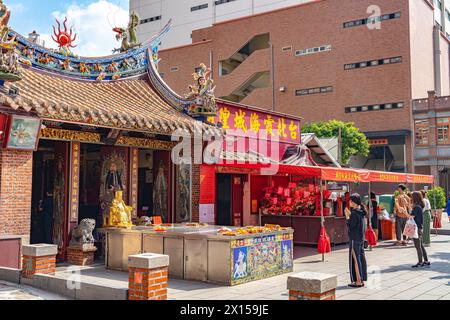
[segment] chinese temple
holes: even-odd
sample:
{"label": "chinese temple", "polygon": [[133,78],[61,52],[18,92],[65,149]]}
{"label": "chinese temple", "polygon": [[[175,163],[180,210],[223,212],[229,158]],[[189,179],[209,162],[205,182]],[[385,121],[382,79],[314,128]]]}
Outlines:
{"label": "chinese temple", "polygon": [[198,97],[183,98],[167,87],[157,71],[157,47],[171,27],[170,21],[156,36],[141,44],[135,43],[135,17],[131,16],[128,28],[115,28],[117,39],[122,42],[117,54],[95,58],[80,57],[70,52],[76,41],[75,31],[67,28],[67,21],[57,22],[52,39],[60,45],[58,50],[47,49],[31,38],[26,38],[8,27],[9,12],[1,0],[1,26],[4,31],[1,36],[0,95],[0,212],[0,236],[19,235],[23,243],[54,243],[58,245],[59,258],[64,260],[73,228],[84,219],[96,220],[96,228],[102,227],[119,190],[122,202],[130,208],[133,221],[143,215],[161,217],[163,223],[177,223],[198,220],[198,192],[194,192],[199,185],[199,167],[194,165],[175,165],[171,158],[171,151],[175,144],[170,137],[176,130],[191,134],[221,134],[221,130],[192,116],[192,108],[199,104]]}

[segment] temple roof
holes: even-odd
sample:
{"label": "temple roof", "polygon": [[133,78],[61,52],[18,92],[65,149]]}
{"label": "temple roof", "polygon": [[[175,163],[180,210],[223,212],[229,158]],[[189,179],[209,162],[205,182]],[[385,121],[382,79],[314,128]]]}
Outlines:
{"label": "temple roof", "polygon": [[23,110],[29,112],[35,112],[41,117],[46,119],[75,122],[124,129],[148,131],[153,133],[170,134],[178,127],[192,131],[197,124],[204,129],[208,127],[179,111],[162,99],[150,86],[148,74],[124,80],[111,82],[76,81],[70,78],[66,78],[24,67],[22,71],[22,80],[13,84],[19,91],[18,96],[11,96],[5,93],[0,93],[0,103],[16,110]]}
{"label": "temple roof", "polygon": [[[150,132],[158,134],[171,134],[179,128],[191,131],[206,131],[219,129],[193,119],[185,111],[193,102],[183,98],[171,90],[160,77],[156,67],[157,47],[163,37],[170,29],[170,22],[155,36],[140,47],[120,54],[99,58],[68,57],[33,43],[19,34],[11,30],[11,35],[17,38],[17,52],[22,66],[21,71],[22,80],[10,84],[6,83],[0,91],[0,104],[19,111],[33,112],[43,119]],[[14,87],[19,90],[10,90]]]}

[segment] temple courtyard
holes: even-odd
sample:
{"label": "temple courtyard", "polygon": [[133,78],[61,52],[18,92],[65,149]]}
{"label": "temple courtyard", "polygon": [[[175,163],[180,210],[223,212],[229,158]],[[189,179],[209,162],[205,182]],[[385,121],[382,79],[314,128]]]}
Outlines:
{"label": "temple courtyard", "polygon": [[[336,274],[338,278],[337,300],[450,300],[450,235],[432,235],[432,246],[427,248],[432,265],[431,268],[412,269],[411,266],[417,262],[416,252],[413,246],[403,247],[394,247],[392,241],[381,242],[375,249],[366,252],[370,273],[366,287],[358,289],[349,288],[348,251],[346,246],[335,247],[331,254],[326,255],[324,263],[321,255],[316,254],[316,248],[296,247],[295,251],[294,272],[309,271],[332,274]],[[55,278],[60,281],[58,285],[49,286],[49,290],[36,289],[26,285],[13,285],[0,281],[0,300],[31,300],[80,299],[122,299],[126,298],[128,273],[105,270],[103,266],[97,265],[93,267],[83,268],[79,276],[82,283],[81,287],[76,290],[67,289],[67,280],[73,279],[73,274],[67,266],[59,267]],[[232,287],[228,287],[189,281],[177,280],[169,280],[168,300],[214,300],[218,299],[231,300],[288,300],[288,294],[286,288],[287,275],[283,275]],[[446,220],[443,228],[450,231],[450,225]],[[98,286],[109,287],[109,290],[100,290]]]}

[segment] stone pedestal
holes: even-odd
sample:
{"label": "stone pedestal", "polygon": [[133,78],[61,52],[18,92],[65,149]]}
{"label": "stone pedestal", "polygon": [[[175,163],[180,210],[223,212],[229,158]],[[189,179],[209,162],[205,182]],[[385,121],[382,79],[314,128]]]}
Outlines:
{"label": "stone pedestal", "polygon": [[55,274],[56,270],[56,256],[58,252],[57,245],[43,244],[36,244],[34,245],[26,245],[22,246],[23,257],[22,272],[22,276],[26,278],[32,278],[34,274]]}
{"label": "stone pedestal", "polygon": [[288,277],[287,286],[289,293],[289,300],[335,300],[335,294],[337,286],[337,275],[332,275],[319,273],[307,272],[302,272]]}
{"label": "stone pedestal", "polygon": [[68,263],[79,266],[88,266],[93,264],[94,262],[94,256],[97,249],[93,244],[84,244],[86,245],[76,246],[72,246],[68,247],[67,251],[67,255]]}
{"label": "stone pedestal", "polygon": [[146,253],[145,254],[133,255],[129,256],[128,262],[129,272],[129,289],[128,300],[167,300],[167,285],[168,277],[169,255]]}

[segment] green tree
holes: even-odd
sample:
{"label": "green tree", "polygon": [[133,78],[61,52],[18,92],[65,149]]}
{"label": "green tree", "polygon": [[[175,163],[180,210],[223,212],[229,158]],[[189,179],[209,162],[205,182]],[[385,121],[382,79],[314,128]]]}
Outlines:
{"label": "green tree", "polygon": [[445,192],[443,188],[441,187],[434,187],[428,191],[427,196],[430,202],[432,209],[444,209],[446,206],[446,201]]}
{"label": "green tree", "polygon": [[351,122],[344,122],[336,120],[329,120],[331,121],[305,124],[302,129],[302,133],[313,133],[320,138],[331,138],[339,136],[339,129],[341,129],[342,143],[342,153],[341,158],[342,163],[347,164],[352,156],[356,155],[367,156],[369,153],[370,146],[366,136]]}

